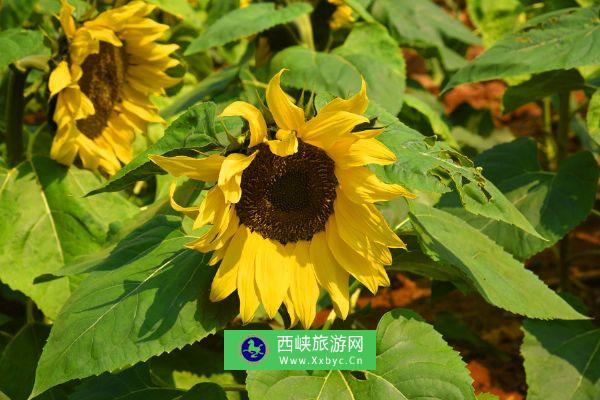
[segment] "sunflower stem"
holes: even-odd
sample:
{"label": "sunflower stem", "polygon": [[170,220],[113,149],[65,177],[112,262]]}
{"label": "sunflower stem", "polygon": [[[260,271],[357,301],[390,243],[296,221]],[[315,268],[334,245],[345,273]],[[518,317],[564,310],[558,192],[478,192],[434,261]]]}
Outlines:
{"label": "sunflower stem", "polygon": [[246,386],[243,384],[220,384],[221,388],[225,391],[231,391],[242,392],[247,391]]}
{"label": "sunflower stem", "polygon": [[12,65],[8,71],[8,82],[6,95],[5,118],[5,137],[7,152],[7,159],[9,167],[14,167],[24,159],[23,130],[23,119],[25,104],[24,92],[28,70],[20,71]]}

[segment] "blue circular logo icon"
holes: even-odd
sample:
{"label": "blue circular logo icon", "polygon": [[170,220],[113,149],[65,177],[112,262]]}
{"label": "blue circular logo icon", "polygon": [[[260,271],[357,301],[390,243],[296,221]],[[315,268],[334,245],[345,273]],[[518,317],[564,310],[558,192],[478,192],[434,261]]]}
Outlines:
{"label": "blue circular logo icon", "polygon": [[261,360],[266,354],[266,346],[265,342],[261,339],[257,337],[248,337],[242,342],[241,347],[241,353],[244,358],[248,361],[253,362],[257,362]]}

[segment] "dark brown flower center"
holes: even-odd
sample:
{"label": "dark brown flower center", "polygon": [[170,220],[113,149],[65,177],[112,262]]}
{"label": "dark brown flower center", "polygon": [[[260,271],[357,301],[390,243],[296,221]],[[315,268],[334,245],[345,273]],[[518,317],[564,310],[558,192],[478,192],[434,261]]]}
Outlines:
{"label": "dark brown flower center", "polygon": [[126,54],[123,47],[117,47],[105,42],[101,41],[100,46],[99,53],[90,55],[85,60],[82,65],[83,74],[79,82],[80,87],[83,93],[90,99],[94,106],[95,114],[76,122],[78,129],[89,138],[93,139],[99,136],[107,125],[109,118],[114,107],[120,100],[120,87],[124,81],[125,77],[126,61]]}
{"label": "dark brown flower center", "polygon": [[326,221],[333,212],[333,203],[336,197],[336,188],[338,184],[334,171],[334,162],[324,151],[314,146],[299,141],[298,153],[285,157],[280,157],[273,154],[265,143],[257,146],[259,153],[247,169],[243,172],[241,185],[242,197],[236,205],[236,211],[241,223],[260,234],[265,238],[277,240],[281,243],[296,242],[300,240],[310,240],[314,234],[324,230]]}

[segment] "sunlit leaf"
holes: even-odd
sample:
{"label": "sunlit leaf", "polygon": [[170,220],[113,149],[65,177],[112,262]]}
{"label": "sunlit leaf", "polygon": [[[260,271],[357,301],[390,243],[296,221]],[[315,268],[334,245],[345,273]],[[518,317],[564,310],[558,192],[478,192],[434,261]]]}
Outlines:
{"label": "sunlit leaf", "polygon": [[412,202],[411,221],[419,236],[421,243],[428,251],[429,256],[447,263],[460,272],[471,285],[489,303],[514,313],[540,319],[581,319],[585,317],[571,307],[536,276],[497,244],[464,221],[442,210]]}
{"label": "sunlit leaf", "polygon": [[207,265],[210,255],[183,248],[191,239],[178,230],[173,230],[170,234],[157,236],[152,244],[146,240],[136,242],[136,237],[129,237],[120,243],[106,260],[101,261],[74,292],[56,320],[38,366],[34,394],[39,394],[56,385],[73,379],[82,378],[125,367],[194,342],[222,328],[236,313],[232,299],[217,304],[209,302],[208,293],[215,270]]}
{"label": "sunlit leaf", "polygon": [[261,3],[257,4],[251,4],[247,7],[235,9],[222,17],[209,27],[198,37],[191,42],[184,55],[190,55],[246,37],[261,32],[277,25],[288,23],[300,16],[311,12],[312,8],[308,3],[293,3],[288,6],[276,9],[274,3]]}
{"label": "sunlit leaf", "polygon": [[22,292],[33,299],[43,312],[51,318],[56,317],[60,308],[70,294],[69,281],[65,279],[39,284],[33,284],[33,278],[46,273],[52,273],[78,256],[92,252],[99,248],[117,226],[112,224],[135,214],[139,210],[123,197],[115,194],[104,194],[95,198],[84,198],[85,193],[100,184],[102,180],[89,171],[64,167],[45,157],[35,157],[30,161],[24,162],[17,167],[0,174],[0,240],[0,265],[7,266],[0,269],[0,279],[14,289]]}
{"label": "sunlit leaf", "polygon": [[470,376],[459,354],[452,349],[433,328],[412,311],[400,309],[396,309],[385,314],[380,321],[377,330],[377,368],[373,371],[362,371],[357,374],[346,371],[248,371],[247,386],[250,400],[287,399],[351,400],[408,399],[425,398],[435,400],[475,400]]}
{"label": "sunlit leaf", "polygon": [[600,4],[589,8],[569,9],[547,14],[531,20],[515,33],[508,34],[454,75],[444,89],[446,91],[462,83],[481,81],[542,72],[560,69],[568,69],[581,66],[600,64],[600,46],[596,46],[600,39],[600,24],[598,17],[600,10]]}

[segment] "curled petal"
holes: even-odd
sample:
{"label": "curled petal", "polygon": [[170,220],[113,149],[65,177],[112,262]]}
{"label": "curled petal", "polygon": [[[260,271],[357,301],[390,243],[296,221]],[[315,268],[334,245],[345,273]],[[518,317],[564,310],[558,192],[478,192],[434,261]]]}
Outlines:
{"label": "curled petal", "polygon": [[280,85],[281,76],[286,69],[283,69],[271,79],[266,90],[266,96],[268,107],[272,114],[275,121],[280,128],[292,131],[298,131],[304,126],[304,111],[299,107],[292,103],[287,94],[282,89]]}
{"label": "curled petal", "polygon": [[239,116],[243,118],[248,122],[250,130],[250,142],[249,147],[255,146],[263,142],[267,136],[267,129],[265,120],[260,110],[251,104],[241,101],[237,101],[232,103],[224,109],[220,116]]}

